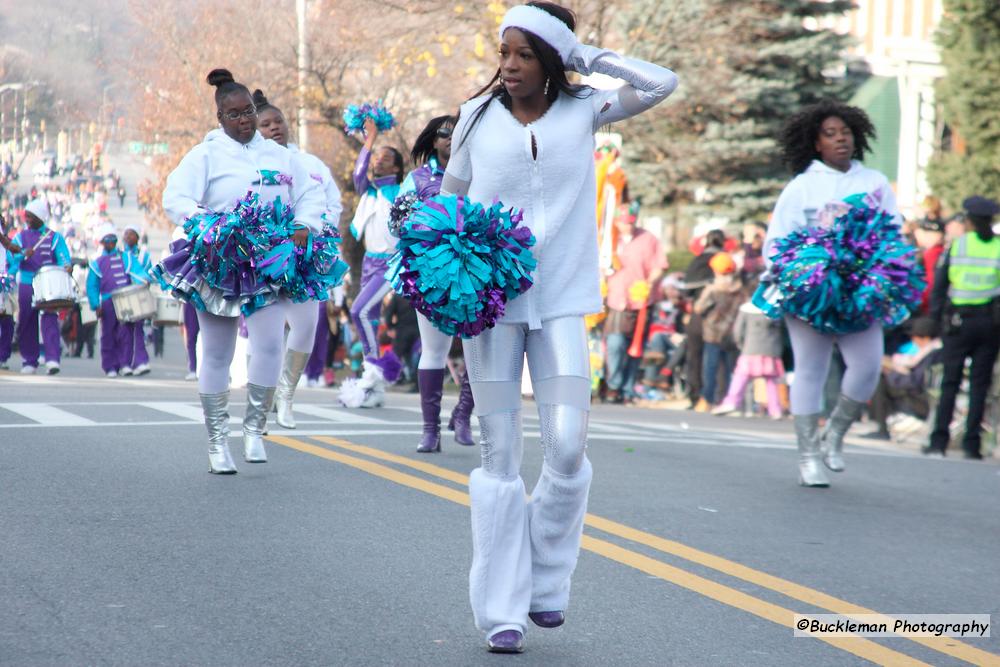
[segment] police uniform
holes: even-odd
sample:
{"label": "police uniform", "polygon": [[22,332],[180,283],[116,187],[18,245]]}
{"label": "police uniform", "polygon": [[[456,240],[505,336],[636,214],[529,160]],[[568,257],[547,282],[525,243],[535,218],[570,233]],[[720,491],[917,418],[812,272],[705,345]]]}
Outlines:
{"label": "police uniform", "polygon": [[[968,413],[963,448],[966,458],[980,459],[981,425],[994,364],[1000,351],[1000,316],[1000,237],[994,236],[985,242],[973,230],[956,239],[938,266],[931,306],[931,314],[943,324],[943,342],[942,359],[944,367],[940,399],[930,443],[923,451],[929,454],[943,454],[950,438],[950,427],[956,398],[962,379],[966,359],[971,358]],[[970,216],[990,218],[1000,213],[1000,204],[982,197],[969,197],[962,205]]]}

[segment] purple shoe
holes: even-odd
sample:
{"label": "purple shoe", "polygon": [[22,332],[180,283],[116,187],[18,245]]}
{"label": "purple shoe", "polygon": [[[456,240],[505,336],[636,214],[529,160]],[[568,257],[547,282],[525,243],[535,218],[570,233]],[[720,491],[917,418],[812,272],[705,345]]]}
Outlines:
{"label": "purple shoe", "polygon": [[536,625],[543,628],[554,628],[563,625],[565,621],[565,616],[563,611],[542,611],[538,612],[529,612],[529,619]]}
{"label": "purple shoe", "polygon": [[495,653],[522,653],[524,649],[522,633],[516,630],[504,630],[493,635],[488,638],[488,651]]}

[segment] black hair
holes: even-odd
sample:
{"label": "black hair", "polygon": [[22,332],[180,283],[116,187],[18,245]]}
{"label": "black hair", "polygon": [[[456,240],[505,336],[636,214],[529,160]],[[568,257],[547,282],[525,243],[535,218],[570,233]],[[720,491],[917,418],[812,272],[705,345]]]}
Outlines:
{"label": "black hair", "polygon": [[252,100],[258,112],[264,111],[270,109],[275,111],[283,116],[284,115],[281,109],[270,103],[261,89],[255,89],[252,94]]}
{"label": "black hair", "polygon": [[456,122],[456,118],[449,115],[442,115],[431,119],[415,141],[411,153],[411,157],[415,165],[419,166],[427,162],[431,156],[438,157],[434,148],[437,132],[440,128],[446,125],[450,125],[454,126]]}
{"label": "black hair", "polygon": [[994,238],[995,234],[992,228],[993,219],[992,216],[986,216],[974,215],[968,214],[967,219],[971,224],[976,234],[982,242],[989,242]]}
{"label": "black hair", "polygon": [[834,117],[840,118],[851,130],[854,140],[854,151],[852,158],[862,161],[866,152],[870,149],[869,140],[874,141],[876,132],[874,127],[867,115],[863,110],[830,99],[826,99],[804,108],[790,118],[780,132],[779,143],[782,149],[784,160],[795,175],[804,172],[813,161],[819,157],[815,147],[823,123],[827,118]]}
{"label": "black hair", "polygon": [[221,108],[223,99],[232,93],[243,92],[250,94],[249,89],[244,85],[235,81],[231,72],[226,69],[213,69],[206,77],[207,83],[215,87],[215,101],[218,108]]}
{"label": "black hair", "polygon": [[705,237],[704,246],[706,249],[712,247],[720,249],[718,250],[723,250],[725,246],[725,242],[726,238],[725,234],[722,230],[714,229],[708,232]]}
{"label": "black hair", "polygon": [[[566,76],[566,69],[561,57],[553,47],[539,37],[528,31],[522,30],[532,51],[537,58],[549,82],[547,98],[550,104],[555,102],[561,92],[576,98],[586,97],[594,90],[587,86],[571,84]],[[489,93],[489,97],[476,109],[458,143],[463,143],[481,119],[492,101],[499,98],[502,104],[510,110],[511,98],[500,81],[501,70],[499,66],[490,81],[469,99],[473,99]],[[571,10],[551,2],[533,1],[526,4],[546,12],[561,21],[573,32],[576,28],[576,16]]]}

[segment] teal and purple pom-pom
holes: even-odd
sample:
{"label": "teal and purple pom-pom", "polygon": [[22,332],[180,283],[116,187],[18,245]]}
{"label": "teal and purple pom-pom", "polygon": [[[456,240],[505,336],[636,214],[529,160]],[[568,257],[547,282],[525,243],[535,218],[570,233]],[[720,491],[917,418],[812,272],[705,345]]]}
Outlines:
{"label": "teal and purple pom-pom", "polygon": [[203,308],[197,290],[203,285],[220,292],[223,299],[238,302],[242,310],[248,313],[257,308],[274,302],[277,297],[275,291],[259,274],[254,266],[253,255],[255,239],[250,233],[262,225],[262,219],[273,214],[273,206],[260,204],[257,194],[250,192],[230,210],[225,212],[204,211],[190,217],[183,226],[187,238],[176,242],[171,247],[173,253],[153,268],[152,274],[164,289]]}
{"label": "teal and purple pom-pom", "polygon": [[521,211],[506,209],[498,201],[489,207],[452,195],[438,195],[415,205],[401,228],[397,253],[390,262],[386,276],[396,291],[409,299],[416,310],[426,316],[436,328],[447,334],[471,338],[494,326],[503,315],[506,303],[531,287],[536,262],[530,249],[536,242],[529,229],[521,225]]}
{"label": "teal and purple pom-pom", "polygon": [[257,233],[254,246],[255,265],[263,278],[287,295],[294,302],[299,303],[310,300],[326,300],[329,290],[340,284],[349,267],[340,257],[339,246],[341,238],[337,228],[325,222],[319,234],[310,233],[307,246],[297,247],[291,238],[297,230],[293,213],[278,200],[275,204],[275,215],[263,220],[264,226]]}
{"label": "teal and purple pom-pom", "polygon": [[17,284],[15,276],[9,275],[0,275],[0,294],[13,292]]}
{"label": "teal and purple pom-pom", "polygon": [[371,118],[380,132],[386,131],[395,126],[395,120],[391,112],[382,104],[382,100],[378,100],[374,103],[366,102],[360,105],[348,105],[343,114],[344,128],[347,134],[363,131],[366,118]]}
{"label": "teal and purple pom-pom", "polygon": [[828,226],[805,227],[775,242],[771,258],[771,280],[761,284],[753,298],[754,303],[774,319],[788,315],[806,322],[818,331],[829,334],[843,334],[861,331],[878,322],[887,328],[904,322],[919,305],[925,284],[923,268],[916,260],[916,249],[905,241],[891,213],[867,205],[857,198],[849,198],[850,209]]}
{"label": "teal and purple pom-pom", "polygon": [[390,209],[389,213],[388,230],[392,236],[399,238],[401,228],[420,201],[419,194],[415,191],[409,191],[397,197]]}

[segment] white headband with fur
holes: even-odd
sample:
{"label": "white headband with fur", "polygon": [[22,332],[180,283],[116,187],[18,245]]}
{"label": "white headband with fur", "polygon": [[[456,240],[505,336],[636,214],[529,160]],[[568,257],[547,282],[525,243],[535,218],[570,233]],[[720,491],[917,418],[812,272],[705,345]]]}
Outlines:
{"label": "white headband with fur", "polygon": [[577,38],[567,25],[554,16],[539,8],[527,5],[522,5],[514,7],[507,11],[499,29],[499,36],[501,40],[506,30],[510,28],[515,28],[532,33],[544,41],[557,51],[564,65],[568,62],[570,56],[577,44]]}

